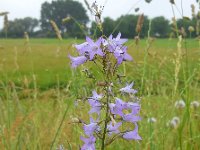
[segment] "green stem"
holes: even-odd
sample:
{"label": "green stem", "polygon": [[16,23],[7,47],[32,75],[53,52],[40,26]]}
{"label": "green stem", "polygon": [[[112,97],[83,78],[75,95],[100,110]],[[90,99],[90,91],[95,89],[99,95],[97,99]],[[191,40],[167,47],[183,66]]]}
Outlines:
{"label": "green stem", "polygon": [[52,150],[55,142],[59,133],[59,131],[60,131],[66,116],[69,108],[69,105],[68,105],[64,113],[63,117],[59,126],[57,130],[54,138],[51,145],[50,150]]}
{"label": "green stem", "polygon": [[106,87],[106,113],[105,120],[104,129],[102,141],[101,148],[101,150],[104,150],[105,148],[105,143],[106,133],[108,121],[109,109],[109,98],[108,87]]}

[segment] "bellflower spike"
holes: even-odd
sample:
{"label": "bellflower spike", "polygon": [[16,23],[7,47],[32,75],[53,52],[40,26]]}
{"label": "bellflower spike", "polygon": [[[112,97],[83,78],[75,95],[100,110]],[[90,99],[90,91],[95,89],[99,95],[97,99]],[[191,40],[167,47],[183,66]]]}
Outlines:
{"label": "bellflower spike", "polygon": [[70,61],[71,59],[71,64],[72,68],[75,68],[80,65],[86,62],[87,60],[88,59],[84,56],[73,57],[69,55]]}
{"label": "bellflower spike", "polygon": [[117,123],[113,125],[113,124],[111,121],[110,123],[107,127],[108,133],[110,135],[112,135],[112,133],[117,133],[115,134],[119,133],[119,129],[118,129],[122,124],[122,122]]}
{"label": "bellflower spike", "polygon": [[81,139],[84,143],[84,144],[81,148],[81,150],[95,150],[95,146],[96,138],[93,136],[91,136],[88,138],[81,137]]}
{"label": "bellflower spike", "polygon": [[135,129],[132,131],[126,132],[123,136],[124,139],[131,140],[142,140],[138,133],[138,127],[136,123],[135,124]]}
{"label": "bellflower spike", "polygon": [[133,83],[133,81],[131,84],[126,86],[126,87],[120,89],[121,92],[126,93],[133,94],[137,93],[137,90],[133,89],[132,90]]}

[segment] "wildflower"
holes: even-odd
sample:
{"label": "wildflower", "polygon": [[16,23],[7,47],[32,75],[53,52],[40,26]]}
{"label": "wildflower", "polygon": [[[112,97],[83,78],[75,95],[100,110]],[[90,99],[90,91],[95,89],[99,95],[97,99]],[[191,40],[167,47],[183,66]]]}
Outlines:
{"label": "wildflower", "polygon": [[129,102],[126,104],[126,108],[131,110],[131,114],[135,115],[139,113],[141,107],[140,106],[138,103]]}
{"label": "wildflower", "polygon": [[84,143],[84,144],[81,148],[81,150],[95,150],[95,146],[96,138],[93,136],[91,136],[88,138],[81,137],[81,139]]}
{"label": "wildflower", "polygon": [[115,134],[119,133],[119,129],[118,129],[122,124],[122,122],[116,123],[113,124],[111,121],[109,125],[108,123],[107,129],[110,136],[112,133],[117,133]]}
{"label": "wildflower", "polygon": [[127,51],[127,47],[123,46],[125,47],[121,47],[117,46],[114,51],[114,55],[117,60],[117,63],[118,65],[122,63],[122,61],[128,61],[126,60],[131,61],[132,59],[132,57],[125,51]]}
{"label": "wildflower", "polygon": [[142,119],[138,116],[136,116],[130,113],[131,114],[127,114],[123,116],[123,120],[125,121],[134,123],[139,121]]}
{"label": "wildflower", "polygon": [[191,102],[190,106],[192,107],[190,108],[197,109],[200,105],[200,103],[197,101],[193,101],[194,102]]}
{"label": "wildflower", "polygon": [[91,123],[87,125],[85,124],[83,128],[84,128],[84,131],[87,136],[89,136],[93,135],[94,132],[99,130],[99,127],[97,123],[95,122],[91,122]]}
{"label": "wildflower", "polygon": [[138,133],[138,126],[135,122],[135,129],[132,131],[126,132],[123,136],[124,139],[131,140],[142,140]]}
{"label": "wildflower", "polygon": [[147,122],[150,123],[156,123],[157,122],[156,118],[152,117],[150,118],[148,118]]}
{"label": "wildflower", "polygon": [[183,109],[185,106],[185,102],[182,100],[177,101],[175,103],[175,107],[178,109]]}
{"label": "wildflower", "polygon": [[123,116],[124,115],[123,110],[125,108],[125,104],[127,104],[121,100],[122,99],[116,98],[116,104],[110,103],[109,106],[112,114]]}
{"label": "wildflower", "polygon": [[173,117],[172,120],[167,123],[167,126],[172,127],[170,128],[176,129],[180,123],[180,121],[179,117]]}
{"label": "wildflower", "polygon": [[133,89],[132,90],[133,85],[133,81],[129,86],[128,83],[126,87],[120,89],[121,92],[126,93],[133,94],[137,93],[137,90]]}
{"label": "wildflower", "polygon": [[96,114],[100,115],[101,108],[101,104],[98,100],[88,99],[88,101],[91,107],[92,107],[90,111],[89,110],[90,115],[92,113],[98,113]]}
{"label": "wildflower", "polygon": [[92,92],[93,96],[89,98],[91,99],[98,100],[102,99],[103,96],[100,94],[101,95],[97,94],[98,93],[94,90],[94,91]]}
{"label": "wildflower", "polygon": [[85,49],[87,49],[88,44],[89,43],[85,42],[84,43],[77,45],[74,46],[78,51],[80,55],[84,55],[85,53]]}
{"label": "wildflower", "polygon": [[69,55],[69,57],[71,60],[71,64],[72,68],[75,68],[80,65],[86,62],[87,60],[88,59],[84,56],[73,57]]}
{"label": "wildflower", "polygon": [[110,35],[108,39],[103,41],[104,46],[107,46],[110,52],[114,52],[117,46],[118,47],[122,47],[123,44],[129,40],[127,39],[121,39],[121,33],[119,32],[116,38],[113,38],[113,35]]}

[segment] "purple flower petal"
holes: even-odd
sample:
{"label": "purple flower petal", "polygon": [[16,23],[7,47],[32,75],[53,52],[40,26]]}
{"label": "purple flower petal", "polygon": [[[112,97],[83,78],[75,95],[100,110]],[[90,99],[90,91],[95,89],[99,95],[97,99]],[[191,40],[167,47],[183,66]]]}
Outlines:
{"label": "purple flower petal", "polygon": [[70,61],[71,59],[71,64],[72,68],[75,68],[80,65],[86,62],[87,60],[88,59],[84,56],[73,57],[69,55]]}
{"label": "purple flower petal", "polygon": [[138,127],[136,123],[135,125],[135,129],[132,131],[126,132],[123,136],[124,139],[131,140],[141,140],[143,139],[139,136],[138,131]]}
{"label": "purple flower petal", "polygon": [[96,138],[93,136],[88,137],[90,138],[85,138],[81,136],[81,138],[80,136],[81,140],[85,143],[84,144],[81,148],[81,150],[95,150],[95,146]]}

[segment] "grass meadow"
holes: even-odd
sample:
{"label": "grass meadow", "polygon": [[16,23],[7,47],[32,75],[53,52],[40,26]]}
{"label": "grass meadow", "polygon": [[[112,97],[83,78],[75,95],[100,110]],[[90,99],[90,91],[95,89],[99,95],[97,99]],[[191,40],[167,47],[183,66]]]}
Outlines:
{"label": "grass meadow", "polygon": [[[32,39],[28,42],[24,39],[0,39],[0,149],[4,149],[11,150],[16,149],[39,150],[37,149],[45,150],[50,148],[55,149],[62,145],[67,149],[78,149],[82,144],[80,137],[83,133],[81,124],[72,124],[72,119],[78,117],[87,120],[89,107],[84,101],[79,101],[82,97],[86,97],[91,94],[91,90],[97,88],[96,83],[81,71],[87,67],[85,66],[78,67],[75,71],[71,69],[68,54],[76,54],[73,44],[83,42],[83,40],[69,39],[60,41],[56,39]],[[200,149],[200,108],[195,109],[190,107],[190,103],[195,100],[200,102],[200,44],[198,39],[185,39],[181,44],[181,48],[177,48],[178,39],[143,39],[136,45],[134,39],[129,39],[127,44],[129,47],[128,51],[134,59],[134,61],[124,63],[119,70],[120,75],[125,75],[124,81],[134,81],[134,88],[139,90],[138,96],[142,98],[141,103],[142,108],[140,114],[143,120],[139,122],[139,133],[143,140],[139,142],[135,141],[127,141],[119,139],[106,148],[111,150],[120,149],[153,150],[170,150],[181,149],[196,150]],[[168,126],[167,123],[175,116],[180,117],[180,124],[175,128]],[[182,109],[175,108],[175,102],[182,99],[186,102],[186,106]],[[87,66],[100,80],[101,76],[97,68],[90,68],[90,61]],[[156,118],[157,122],[147,122],[152,117]]]}

